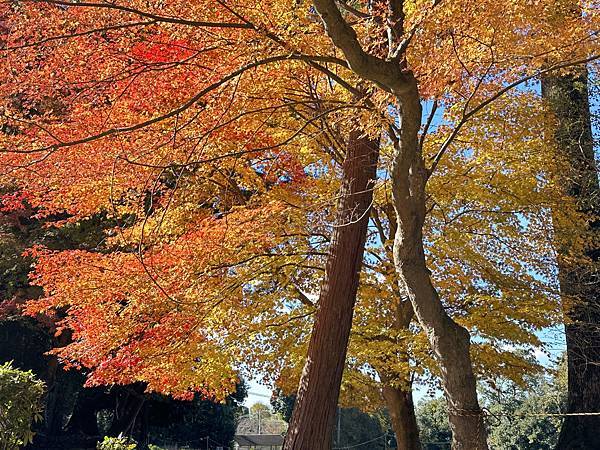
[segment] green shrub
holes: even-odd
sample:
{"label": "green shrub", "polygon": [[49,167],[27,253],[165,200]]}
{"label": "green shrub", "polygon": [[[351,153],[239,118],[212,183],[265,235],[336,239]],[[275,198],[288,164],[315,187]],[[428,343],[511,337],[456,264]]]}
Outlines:
{"label": "green shrub", "polygon": [[44,392],[45,385],[42,381],[38,380],[31,371],[24,371],[13,368],[11,361],[0,365],[0,450],[13,450],[32,442],[34,434],[32,427],[33,423],[38,422],[42,420],[40,400]]}
{"label": "green shrub", "polygon": [[98,443],[97,448],[99,450],[136,450],[137,446],[135,442],[131,439],[119,436],[120,437],[110,437],[106,436],[103,441]]}

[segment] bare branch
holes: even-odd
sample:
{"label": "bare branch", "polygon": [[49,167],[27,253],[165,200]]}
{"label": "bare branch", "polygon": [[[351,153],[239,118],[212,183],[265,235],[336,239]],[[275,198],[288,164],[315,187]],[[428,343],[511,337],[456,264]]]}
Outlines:
{"label": "bare branch", "polygon": [[433,103],[432,108],[429,115],[427,119],[422,133],[419,140],[419,147],[422,151],[424,143],[430,127],[433,120],[438,107],[438,100],[436,99]]}
{"label": "bare branch", "polygon": [[353,7],[349,5],[348,5],[347,1],[343,0],[337,0],[337,2],[340,7],[348,12],[353,15],[361,19],[367,19],[371,18],[371,15],[360,11]]}

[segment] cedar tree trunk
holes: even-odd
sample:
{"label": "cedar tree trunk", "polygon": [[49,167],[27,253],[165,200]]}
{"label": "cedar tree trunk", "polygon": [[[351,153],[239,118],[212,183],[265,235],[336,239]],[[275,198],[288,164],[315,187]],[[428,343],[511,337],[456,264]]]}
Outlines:
{"label": "cedar tree trunk", "polygon": [[324,450],[332,447],[332,432],[346,354],[364,249],[379,151],[379,142],[360,136],[360,132],[355,130],[350,133],[346,156],[343,165],[343,175],[335,227],[319,299],[317,312],[309,346],[307,358],[300,382],[297,398],[284,446],[284,450]]}
{"label": "cedar tree trunk", "polygon": [[[592,216],[583,233],[589,244],[576,256],[567,247],[559,250],[559,277],[564,306],[568,372],[568,413],[589,412],[600,412],[600,272],[598,268],[600,261],[600,250],[598,246],[600,234],[600,206],[600,191],[598,185],[598,175],[594,154],[588,95],[588,78],[585,69],[575,74],[542,78],[542,95],[548,102],[558,121],[556,137],[559,152],[568,165],[563,175],[563,186],[566,194],[576,202],[579,211]],[[600,416],[567,416],[563,423],[557,446],[558,450],[600,449]],[[560,257],[570,253],[570,258]],[[560,240],[560,230],[556,229],[557,234]],[[575,263],[573,256],[579,257]]]}

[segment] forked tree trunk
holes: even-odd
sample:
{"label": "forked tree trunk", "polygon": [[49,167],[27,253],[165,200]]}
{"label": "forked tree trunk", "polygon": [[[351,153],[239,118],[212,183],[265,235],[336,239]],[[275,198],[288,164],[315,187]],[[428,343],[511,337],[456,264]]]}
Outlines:
{"label": "forked tree trunk", "polygon": [[119,435],[132,436],[134,432],[138,416],[145,402],[146,398],[144,392],[146,387],[141,383],[136,383],[122,387],[116,395],[115,400],[114,416],[113,421],[108,432],[108,436],[117,436]]}
{"label": "forked tree trunk", "polygon": [[351,131],[343,168],[343,176],[336,222],[318,304],[318,308],[312,333],[305,365],[300,382],[296,403],[284,445],[284,450],[322,450],[332,448],[332,432],[346,354],[364,249],[379,151],[379,142],[360,136],[359,131]]}
{"label": "forked tree trunk", "polygon": [[425,188],[428,176],[418,143],[418,134],[421,122],[421,106],[416,81],[413,77],[411,88],[402,96],[401,132],[397,144],[392,177],[393,187],[393,200],[398,222],[394,245],[394,261],[402,290],[406,292],[413,306],[414,312],[426,334],[439,365],[443,387],[448,405],[449,419],[452,430],[454,450],[487,450],[487,434],[484,424],[483,415],[478,403],[475,378],[470,357],[470,337],[467,330],[452,320],[445,310],[431,279],[424,253],[422,229],[426,214],[426,201]]}
{"label": "forked tree trunk", "polygon": [[[585,238],[591,243],[577,255],[565,256],[574,251],[570,248],[559,249],[559,274],[561,293],[564,299],[564,307],[568,370],[568,413],[600,412],[600,249],[598,245],[600,234],[600,193],[597,168],[595,163],[588,94],[588,82],[586,70],[581,70],[579,74],[542,78],[542,95],[549,103],[558,121],[556,136],[559,152],[568,165],[563,174],[563,186],[566,194],[575,200],[579,211],[595,216],[584,231]],[[557,450],[600,449],[600,416],[567,416],[562,425]],[[557,234],[560,240],[560,229],[556,229]],[[578,259],[582,262],[572,262]]]}
{"label": "forked tree trunk", "polygon": [[[422,237],[422,228],[425,216],[425,186],[428,174],[423,161],[417,135],[421,125],[421,108],[416,79],[402,61],[405,54],[399,54],[398,58],[384,59],[367,52],[363,49],[352,26],[345,20],[334,0],[313,0],[313,5],[323,21],[327,33],[336,47],[341,50],[351,70],[363,79],[372,81],[394,95],[400,101],[400,137],[392,129],[391,136],[394,141],[395,153],[392,171],[393,201],[398,223],[394,244],[394,262],[400,280],[401,290],[407,292],[419,321],[428,336],[430,344],[439,362],[443,384],[446,395],[453,434],[453,443],[455,450],[488,450],[482,413],[477,401],[476,384],[469,353],[470,341],[468,332],[447,315],[433,286],[425,262]],[[392,1],[388,4],[397,19],[394,30],[397,37],[404,37],[403,22],[403,2]],[[397,42],[399,51],[407,41]]]}

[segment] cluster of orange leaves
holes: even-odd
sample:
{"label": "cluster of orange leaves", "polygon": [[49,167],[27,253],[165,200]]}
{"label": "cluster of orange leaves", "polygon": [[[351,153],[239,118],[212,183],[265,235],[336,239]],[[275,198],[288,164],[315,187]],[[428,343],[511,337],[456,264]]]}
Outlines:
{"label": "cluster of orange leaves", "polygon": [[[26,1],[0,4],[1,44],[0,68],[7,75],[0,89],[4,133],[0,133],[0,182],[21,192],[2,200],[3,209],[24,201],[42,215],[67,214],[73,223],[103,212],[119,222],[98,252],[31,250],[37,261],[34,282],[44,287],[45,297],[27,304],[30,315],[55,309],[65,316],[60,325],[73,330],[73,343],[56,351],[64,361],[89,369],[89,384],[147,382],[149,389],[185,397],[195,390],[220,399],[233,388],[242,363],[274,366],[273,377],[301,368],[312,306],[298,301],[298,291],[317,293],[327,242],[319,239],[328,234],[337,183],[335,151],[343,153],[344,137],[358,116],[367,134],[379,134],[383,124],[395,121],[389,93],[372,87],[373,112],[352,97],[334,77],[355,85],[358,79],[339,60],[309,2],[292,0],[237,0],[229,2],[163,2],[157,6],[135,1],[123,5],[145,11],[146,16],[126,10]],[[545,283],[531,273],[544,268],[522,252],[512,263],[510,251],[496,240],[495,232],[523,246],[531,236],[539,240],[538,252],[548,259],[552,251],[544,240],[551,189],[540,189],[531,206],[519,198],[529,189],[538,189],[536,178],[544,169],[537,153],[542,143],[533,141],[531,152],[518,145],[525,132],[517,130],[503,149],[496,135],[515,118],[509,115],[503,120],[489,120],[465,130],[464,143],[453,147],[432,180],[432,211],[426,233],[432,269],[449,308],[463,323],[489,341],[488,353],[481,356],[481,371],[501,372],[515,360],[500,350],[507,341],[538,346],[534,332],[550,324],[548,311],[556,306],[552,282]],[[441,125],[426,141],[425,152],[431,157],[464,111],[504,86],[553,62],[587,56],[598,12],[584,3],[583,17],[558,14],[569,2],[516,0],[504,4],[493,0],[444,2],[433,9],[429,1],[406,2],[406,28],[419,27],[406,54],[424,99],[440,101],[446,111]],[[356,374],[362,376],[370,357],[390,361],[394,350],[367,338],[387,332],[396,301],[394,278],[386,268],[365,274],[351,352]],[[530,168],[511,191],[518,199],[501,197],[513,179],[505,175],[527,163]],[[374,23],[357,20],[356,29],[363,42],[380,31]],[[382,259],[390,258],[381,240],[371,238],[370,249]],[[375,201],[384,206],[389,193],[384,175]],[[531,230],[523,232],[517,211],[531,215]],[[414,357],[428,361],[427,349],[416,339]],[[522,152],[523,158],[503,166],[511,150]],[[506,326],[498,327],[489,318],[508,317]],[[473,227],[483,227],[488,236],[473,234]],[[389,162],[384,150],[381,174]],[[497,108],[497,119],[511,108]],[[333,132],[320,124],[325,117]],[[514,116],[527,117],[523,107]],[[543,130],[541,119],[533,129]]]}

